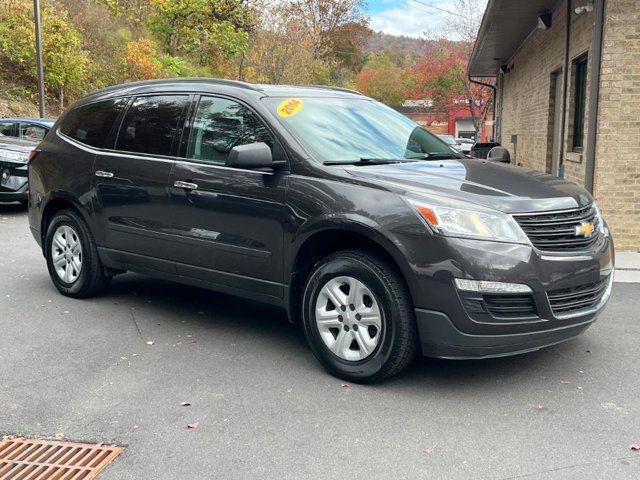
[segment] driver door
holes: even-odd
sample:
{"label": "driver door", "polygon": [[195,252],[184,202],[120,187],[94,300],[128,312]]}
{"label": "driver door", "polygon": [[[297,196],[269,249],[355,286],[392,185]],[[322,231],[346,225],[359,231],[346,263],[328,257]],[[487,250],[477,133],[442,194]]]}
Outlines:
{"label": "driver door", "polygon": [[184,134],[185,141],[181,156],[184,160],[175,162],[169,181],[170,198],[168,214],[175,225],[173,255],[179,274],[208,284],[219,290],[237,293],[249,291],[262,300],[275,302],[283,296],[283,233],[286,216],[284,203],[287,177],[283,170],[248,170],[225,167],[225,162],[230,151],[234,146],[264,141],[275,151],[274,160],[282,159],[283,152],[273,134],[255,112],[240,102],[226,98],[211,96],[202,96],[197,99]]}

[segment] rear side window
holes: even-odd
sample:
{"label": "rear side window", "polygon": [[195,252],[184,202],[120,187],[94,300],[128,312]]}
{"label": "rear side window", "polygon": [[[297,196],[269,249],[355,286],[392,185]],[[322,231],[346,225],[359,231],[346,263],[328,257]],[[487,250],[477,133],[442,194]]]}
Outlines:
{"label": "rear side window", "polygon": [[177,130],[180,126],[181,115],[189,100],[189,96],[164,95],[140,97],[136,98],[123,119],[116,144],[116,149],[131,152],[137,152],[156,155],[170,155],[173,140]]}
{"label": "rear side window", "polygon": [[20,126],[20,137],[25,139],[37,141],[41,141],[47,133],[47,129],[43,127],[36,125],[21,123]]}
{"label": "rear side window", "polygon": [[79,107],[69,112],[65,117],[60,127],[60,131],[71,138],[87,145],[99,148],[103,147],[111,129],[113,124],[125,107],[127,103],[127,99],[123,98],[100,101]]}
{"label": "rear side window", "polygon": [[13,137],[17,136],[17,124],[15,123],[5,122],[1,122],[0,125],[0,136],[9,136]]}

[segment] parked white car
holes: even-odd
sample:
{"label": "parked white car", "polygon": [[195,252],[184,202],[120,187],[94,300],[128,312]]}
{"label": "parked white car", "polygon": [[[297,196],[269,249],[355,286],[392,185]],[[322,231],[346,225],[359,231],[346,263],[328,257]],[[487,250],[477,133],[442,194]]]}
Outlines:
{"label": "parked white car", "polygon": [[475,143],[473,139],[467,138],[457,138],[455,139],[456,143],[460,146],[460,151],[461,151],[466,154],[469,154],[474,143]]}

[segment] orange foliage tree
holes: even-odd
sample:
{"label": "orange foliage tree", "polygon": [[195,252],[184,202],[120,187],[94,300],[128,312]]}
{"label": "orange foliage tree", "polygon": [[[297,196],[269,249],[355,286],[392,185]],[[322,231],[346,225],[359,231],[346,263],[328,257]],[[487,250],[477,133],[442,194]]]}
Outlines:
{"label": "orange foliage tree", "polygon": [[459,110],[461,106],[467,106],[470,112],[476,133],[476,138],[479,138],[479,133],[486,119],[491,101],[491,89],[472,82],[468,79],[466,71],[472,45],[464,41],[454,41],[445,39],[427,41],[423,56],[417,62],[415,68],[414,87],[409,93],[410,97],[416,99],[430,98],[434,104],[445,108],[450,112]]}
{"label": "orange foliage tree", "polygon": [[161,76],[161,66],[157,59],[158,53],[153,43],[147,39],[141,39],[127,43],[125,47],[125,58],[127,63],[128,73],[130,77],[137,80],[141,80],[157,78]]}

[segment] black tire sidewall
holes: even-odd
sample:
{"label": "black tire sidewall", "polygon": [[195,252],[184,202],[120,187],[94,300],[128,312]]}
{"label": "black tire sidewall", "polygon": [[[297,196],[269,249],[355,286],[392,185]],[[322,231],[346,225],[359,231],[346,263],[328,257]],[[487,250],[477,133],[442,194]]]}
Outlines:
{"label": "black tire sidewall", "polygon": [[[59,291],[66,295],[73,296],[78,295],[85,290],[88,282],[90,281],[91,257],[88,251],[90,243],[87,232],[82,220],[77,217],[73,212],[67,211],[63,211],[55,216],[49,224],[46,235],[45,248],[45,256],[48,269],[51,278],[54,284]],[[65,225],[71,227],[77,234],[80,238],[82,253],[82,266],[80,274],[77,280],[72,283],[68,283],[60,279],[54,268],[52,258],[52,246],[53,236],[57,229]]]}
{"label": "black tire sidewall", "polygon": [[[382,372],[396,348],[397,328],[395,321],[399,313],[396,301],[391,291],[382,278],[372,269],[364,263],[359,261],[355,258],[338,254],[328,258],[313,271],[307,282],[303,297],[303,325],[307,339],[313,352],[320,362],[331,372],[340,377],[354,381],[366,382]],[[375,297],[381,312],[383,326],[380,341],[374,352],[363,360],[355,362],[342,359],[329,350],[322,339],[315,321],[315,306],[318,295],[323,286],[330,280],[339,276],[349,276],[363,282],[371,291]]]}

